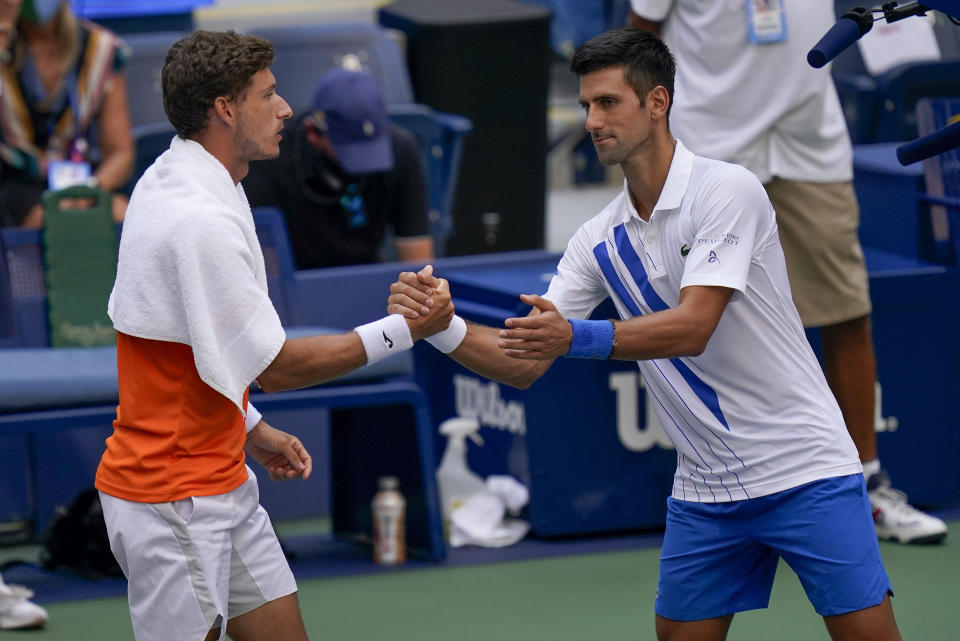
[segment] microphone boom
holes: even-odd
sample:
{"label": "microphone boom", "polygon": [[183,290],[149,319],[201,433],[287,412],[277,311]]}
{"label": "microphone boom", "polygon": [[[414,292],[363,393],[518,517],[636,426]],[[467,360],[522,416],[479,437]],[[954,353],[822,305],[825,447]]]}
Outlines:
{"label": "microphone boom", "polygon": [[873,21],[872,11],[861,7],[854,7],[840,18],[810,51],[807,57],[808,63],[815,68],[821,68],[872,29]]}

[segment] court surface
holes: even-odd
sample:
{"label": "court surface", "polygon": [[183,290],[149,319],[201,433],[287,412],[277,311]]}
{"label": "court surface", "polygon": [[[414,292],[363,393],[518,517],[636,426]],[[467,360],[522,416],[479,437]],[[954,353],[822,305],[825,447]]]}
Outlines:
{"label": "court surface", "polygon": [[[519,641],[639,641],[654,639],[652,606],[655,594],[659,546],[640,543],[633,549],[591,552],[589,542],[577,545],[575,554],[474,564],[472,560],[447,566],[419,564],[385,572],[364,573],[300,580],[300,597],[307,629],[312,639],[376,641],[483,641],[515,639]],[[953,520],[947,543],[937,546],[880,545],[896,594],[893,605],[904,639],[931,641],[957,641],[960,637],[960,520]],[[729,637],[729,641],[807,641],[829,638],[822,622],[807,601],[795,576],[781,563],[769,609],[736,615]],[[45,604],[52,619],[44,631],[0,632],[3,641],[116,641],[133,639],[124,597],[84,599]]]}

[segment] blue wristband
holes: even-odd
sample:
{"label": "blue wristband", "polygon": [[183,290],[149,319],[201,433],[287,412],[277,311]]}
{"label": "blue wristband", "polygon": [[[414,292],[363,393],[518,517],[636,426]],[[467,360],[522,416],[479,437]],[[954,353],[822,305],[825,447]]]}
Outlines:
{"label": "blue wristband", "polygon": [[609,320],[595,321],[569,319],[573,332],[573,336],[569,350],[565,357],[573,358],[606,359],[612,354],[614,339],[614,326]]}

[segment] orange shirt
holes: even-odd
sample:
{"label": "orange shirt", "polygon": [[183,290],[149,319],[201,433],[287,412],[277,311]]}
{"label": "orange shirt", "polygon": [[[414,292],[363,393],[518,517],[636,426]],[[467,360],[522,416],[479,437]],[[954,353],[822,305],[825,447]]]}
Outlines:
{"label": "orange shirt", "polygon": [[[244,451],[246,433],[243,415],[233,403],[202,381],[196,368],[191,347],[180,343],[144,339],[118,333],[117,360],[119,383],[119,401],[113,435],[106,440],[106,449],[97,472],[95,484],[97,489],[116,497],[137,502],[169,502],[192,496],[218,495],[231,491],[247,480]],[[246,408],[248,389],[242,400]]]}

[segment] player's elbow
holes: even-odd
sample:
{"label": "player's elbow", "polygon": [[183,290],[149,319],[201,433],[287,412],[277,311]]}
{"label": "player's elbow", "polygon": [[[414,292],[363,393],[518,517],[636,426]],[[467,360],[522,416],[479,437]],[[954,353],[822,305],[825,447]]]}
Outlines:
{"label": "player's elbow", "polygon": [[527,390],[540,376],[525,376],[523,377],[513,378],[503,382],[506,384],[518,390]]}
{"label": "player's elbow", "polygon": [[266,371],[257,378],[257,382],[261,390],[266,393],[274,393],[288,389],[279,378]]}
{"label": "player's elbow", "polygon": [[527,361],[533,364],[502,379],[503,383],[520,390],[526,390],[536,382],[545,372],[553,361]]}
{"label": "player's elbow", "polygon": [[315,369],[311,359],[312,352],[307,338],[287,339],[279,352],[256,379],[262,391],[272,393],[290,390],[321,382],[311,369]]}
{"label": "player's elbow", "polygon": [[688,346],[681,355],[683,356],[696,357],[702,355],[706,348],[706,343],[696,343]]}
{"label": "player's elbow", "polygon": [[257,377],[257,382],[262,391],[266,393],[273,393],[295,389],[304,385],[298,382],[295,376],[280,366],[275,361]]}
{"label": "player's elbow", "polygon": [[694,357],[702,355],[706,349],[713,332],[713,327],[698,327],[688,335],[687,340],[681,355]]}

